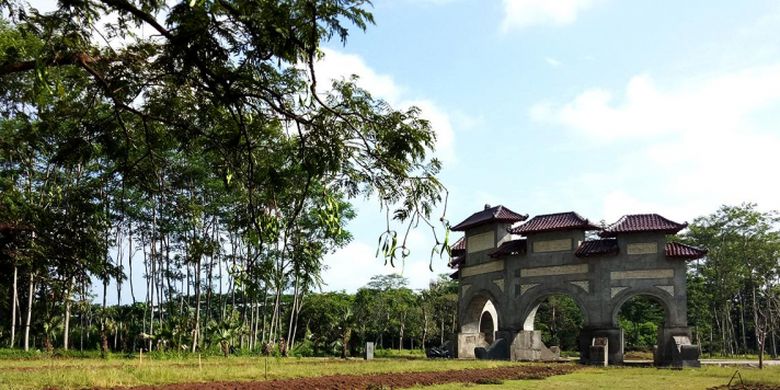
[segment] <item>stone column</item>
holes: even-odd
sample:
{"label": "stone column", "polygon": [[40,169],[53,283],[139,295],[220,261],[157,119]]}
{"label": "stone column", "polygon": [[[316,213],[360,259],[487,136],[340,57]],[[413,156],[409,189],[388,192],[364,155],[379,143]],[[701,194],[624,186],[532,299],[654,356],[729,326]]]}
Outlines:
{"label": "stone column", "polygon": [[658,329],[658,344],[654,353],[654,365],[659,366],[692,367],[700,367],[699,347],[691,343],[691,332],[689,327],[662,327]]}
{"label": "stone column", "polygon": [[607,327],[587,327],[582,330],[579,338],[580,364],[591,364],[590,347],[595,337],[606,337],[608,340],[608,361],[610,365],[617,364],[622,364],[624,359],[623,340],[623,334],[621,328]]}

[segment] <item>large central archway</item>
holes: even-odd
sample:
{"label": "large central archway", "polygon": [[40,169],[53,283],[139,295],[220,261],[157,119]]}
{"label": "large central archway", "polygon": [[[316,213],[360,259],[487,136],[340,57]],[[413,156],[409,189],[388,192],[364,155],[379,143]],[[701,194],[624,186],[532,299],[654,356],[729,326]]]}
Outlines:
{"label": "large central archway", "polygon": [[579,356],[579,341],[580,333],[584,325],[585,317],[584,311],[569,294],[550,294],[540,300],[532,312],[524,322],[524,330],[528,331],[541,330],[542,343],[550,348],[555,347],[568,356]]}

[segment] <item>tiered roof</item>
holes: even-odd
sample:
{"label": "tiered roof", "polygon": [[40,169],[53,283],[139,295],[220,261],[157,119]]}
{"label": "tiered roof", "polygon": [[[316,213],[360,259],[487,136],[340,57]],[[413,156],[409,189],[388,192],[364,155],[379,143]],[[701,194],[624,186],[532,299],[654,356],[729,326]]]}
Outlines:
{"label": "tiered roof", "polygon": [[509,255],[521,254],[525,254],[527,250],[527,239],[517,239],[515,240],[507,241],[502,243],[498,248],[489,254],[490,257],[497,258]]}
{"label": "tiered roof", "polygon": [[650,232],[657,232],[669,234],[674,234],[687,227],[687,223],[680,224],[665,218],[657,214],[635,214],[631,215],[626,215],[622,217],[616,222],[604,229],[599,235],[603,237],[613,237],[621,233]]}
{"label": "tiered roof", "polygon": [[450,246],[450,250],[451,258],[448,264],[449,268],[459,268],[462,264],[465,259],[466,247],[465,238],[461,236],[454,244]]}
{"label": "tiered roof", "polygon": [[460,237],[455,243],[451,245],[450,250],[453,255],[461,254],[461,253],[465,252],[466,248],[466,244],[465,239],[464,237]]}
{"label": "tiered roof", "polygon": [[572,211],[568,212],[540,215],[534,217],[530,220],[515,228],[510,229],[509,232],[513,234],[520,234],[524,235],[536,233],[566,230],[598,230],[599,227],[590,223],[589,220]]}
{"label": "tiered roof", "polygon": [[665,244],[665,255],[668,257],[686,260],[692,260],[701,258],[705,256],[708,252],[706,249],[702,249],[695,247],[679,243],[671,242]]}
{"label": "tiered roof", "polygon": [[617,255],[619,250],[616,239],[612,238],[606,239],[589,240],[581,242],[575,252],[575,256],[585,258],[595,256]]}
{"label": "tiered roof", "polygon": [[501,205],[493,207],[486,205],[484,210],[478,212],[473,214],[463,221],[451,228],[454,231],[463,231],[469,228],[492,222],[515,222],[527,220],[528,215],[519,214]]}
{"label": "tiered roof", "polygon": [[[617,255],[619,250],[616,239],[611,238],[601,239],[584,241],[580,244],[575,252],[575,256],[583,258],[598,256],[612,256]],[[685,260],[692,260],[702,258],[707,254],[707,250],[679,243],[670,242],[665,244],[665,256],[669,258]]]}

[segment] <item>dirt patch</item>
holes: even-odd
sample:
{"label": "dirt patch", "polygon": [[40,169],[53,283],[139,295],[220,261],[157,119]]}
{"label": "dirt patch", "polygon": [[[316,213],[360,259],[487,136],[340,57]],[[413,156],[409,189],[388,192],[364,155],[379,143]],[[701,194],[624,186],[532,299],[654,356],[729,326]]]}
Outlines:
{"label": "dirt patch", "polygon": [[567,374],[577,369],[576,365],[562,364],[554,365],[530,365],[484,369],[477,369],[455,370],[432,372],[409,372],[367,375],[339,375],[303,378],[281,380],[242,382],[218,382],[173,384],[161,386],[132,387],[133,390],[161,389],[170,390],[204,390],[208,389],[221,390],[225,389],[248,390],[293,389],[388,389],[406,388],[418,385],[425,386],[448,383],[497,383],[504,380],[535,379],[544,379],[551,376]]}

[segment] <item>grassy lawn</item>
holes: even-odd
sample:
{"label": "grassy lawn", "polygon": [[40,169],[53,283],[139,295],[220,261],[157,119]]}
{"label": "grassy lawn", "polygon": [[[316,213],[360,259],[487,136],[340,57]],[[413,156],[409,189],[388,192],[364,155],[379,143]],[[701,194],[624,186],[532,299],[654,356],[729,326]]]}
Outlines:
{"label": "grassy lawn", "polygon": [[[435,360],[419,359],[413,354],[402,354],[401,358],[380,358],[372,361],[319,358],[291,358],[233,357],[207,356],[199,360],[197,356],[170,358],[144,356],[144,360],[115,357],[107,360],[92,357],[76,358],[50,358],[43,356],[10,357],[0,358],[0,389],[40,389],[54,386],[64,389],[94,387],[149,385],[183,382],[240,381],[290,378],[342,374],[362,374],[448,370],[472,368],[488,368],[523,364],[500,361],[450,360]],[[577,389],[581,388],[608,389],[702,389],[727,383],[737,369],[729,367],[707,367],[700,369],[673,370],[649,368],[602,368],[586,367],[573,374],[529,381],[506,381],[500,386],[492,385],[454,384],[431,387],[437,389],[485,388],[536,389]],[[739,369],[746,381],[780,384],[780,366],[762,370],[743,368]]]}
{"label": "grassy lawn", "polygon": [[[536,389],[540,390],[581,389],[625,389],[636,390],[647,389],[652,390],[701,389],[727,384],[737,368],[729,367],[706,367],[699,369],[676,370],[649,368],[628,368],[618,367],[604,368],[586,367],[572,374],[551,377],[544,380],[506,381],[499,385],[453,384],[425,387],[432,390],[457,389]],[[762,369],[738,368],[745,382],[758,382],[780,386],[780,366]],[[737,378],[734,383],[739,383]]]}
{"label": "grassy lawn", "polygon": [[149,385],[183,382],[235,381],[274,379],[341,374],[359,374],[430,371],[472,368],[489,368],[519,364],[509,362],[497,361],[402,359],[376,359],[372,361],[319,358],[291,358],[233,357],[227,358],[212,356],[203,358],[199,364],[197,356],[177,359],[150,359],[145,356],[143,363],[136,359],[117,358],[106,360],[92,358],[74,359],[0,359],[0,389],[39,389],[54,386],[64,389],[74,388]]}

